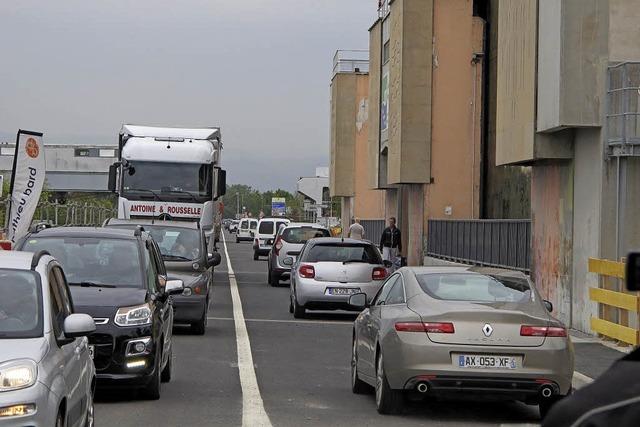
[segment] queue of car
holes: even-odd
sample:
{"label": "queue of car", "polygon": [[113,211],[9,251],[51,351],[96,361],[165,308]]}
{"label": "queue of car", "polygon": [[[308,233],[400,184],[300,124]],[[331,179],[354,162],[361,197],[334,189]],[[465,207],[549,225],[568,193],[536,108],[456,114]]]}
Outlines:
{"label": "queue of car", "polygon": [[378,413],[385,414],[401,413],[406,395],[422,398],[428,403],[439,397],[466,396],[497,400],[519,401],[538,406],[542,418],[558,400],[571,394],[574,368],[574,349],[566,327],[550,313],[554,310],[551,303],[542,299],[528,276],[521,272],[489,267],[404,267],[397,270],[388,262],[383,262],[379,249],[370,241],[332,237],[324,227],[316,224],[292,223],[270,219],[254,243],[254,253],[263,254],[268,245],[268,283],[276,287],[282,278],[290,277],[289,308],[295,319],[304,318],[309,310],[346,310],[359,312],[353,327],[351,347],[351,383],[353,394],[373,393]]}
{"label": "queue of car", "polygon": [[137,389],[148,399],[160,398],[161,384],[171,380],[173,352],[172,331],[175,323],[188,323],[197,335],[205,332],[212,276],[211,268],[220,263],[220,254],[208,252],[205,235],[197,223],[174,223],[170,221],[110,220],[102,227],[36,227],[16,243],[13,251],[3,251],[0,260],[0,338],[9,342],[0,351],[0,422],[10,426],[49,426],[55,419],[55,426],[94,426],[93,398],[96,389],[118,388]]}

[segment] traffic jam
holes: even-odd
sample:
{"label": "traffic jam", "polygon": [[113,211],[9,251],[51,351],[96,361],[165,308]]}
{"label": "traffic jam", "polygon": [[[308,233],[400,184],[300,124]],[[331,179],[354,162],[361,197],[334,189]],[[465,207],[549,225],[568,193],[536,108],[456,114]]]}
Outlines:
{"label": "traffic jam", "polygon": [[[295,222],[283,217],[222,219],[217,203],[225,191],[225,172],[220,166],[220,129],[183,129],[124,125],[119,134],[120,159],[110,168],[109,189],[118,195],[118,215],[97,227],[55,227],[31,221],[34,205],[27,203],[11,206],[14,221],[0,256],[0,426],[95,426],[97,393],[128,391],[137,400],[163,400],[177,369],[192,362],[181,359],[177,337],[201,336],[196,348],[219,339],[209,309],[223,290],[214,278],[227,275],[232,301],[239,300],[238,281],[251,272],[233,271],[232,262],[248,270],[245,259],[259,267],[258,283],[268,284],[270,293],[284,287],[273,307],[289,308],[288,318],[272,321],[301,327],[339,324],[350,327],[342,342],[330,340],[327,345],[351,349],[343,361],[343,390],[368,397],[369,412],[401,417],[408,404],[438,405],[442,399],[506,401],[536,407],[542,420],[573,393],[574,349],[566,327],[551,315],[551,303],[542,299],[529,277],[520,272],[490,267],[406,267],[397,259],[402,250],[401,237],[392,218],[379,240],[354,226],[342,235],[320,224]],[[232,318],[212,317],[216,322],[234,321],[237,344],[237,363],[242,389],[242,425],[271,425],[258,390],[270,387],[251,360],[277,348],[253,353],[246,324],[259,320],[242,316],[242,304],[234,309]],[[42,156],[41,134],[23,133],[16,144],[18,168],[38,168],[37,159]],[[38,188],[16,172],[12,185],[14,193],[28,193],[35,201]],[[41,147],[40,155],[18,156],[27,140]],[[630,280],[640,278],[638,257],[630,257]],[[269,345],[297,345],[286,337]],[[224,274],[214,272],[225,257]],[[98,425],[109,425],[110,418],[98,419]],[[402,418],[385,418],[384,423],[394,423]]]}

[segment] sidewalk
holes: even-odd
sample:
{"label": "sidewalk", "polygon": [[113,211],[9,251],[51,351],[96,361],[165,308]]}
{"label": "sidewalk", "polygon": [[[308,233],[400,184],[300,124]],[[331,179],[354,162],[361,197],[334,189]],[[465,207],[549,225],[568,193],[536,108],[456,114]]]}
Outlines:
{"label": "sidewalk", "polygon": [[632,350],[632,347],[622,347],[595,337],[587,335],[578,331],[571,330],[570,333],[575,350],[575,371],[573,384],[576,389],[586,385],[601,375],[616,361]]}

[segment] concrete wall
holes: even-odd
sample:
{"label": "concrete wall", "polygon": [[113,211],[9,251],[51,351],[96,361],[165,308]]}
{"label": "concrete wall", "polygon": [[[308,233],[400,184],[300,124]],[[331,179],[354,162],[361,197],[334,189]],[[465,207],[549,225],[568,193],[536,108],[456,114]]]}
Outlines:
{"label": "concrete wall", "polygon": [[431,115],[432,28],[433,22],[433,0],[395,0],[392,5],[391,13],[390,38],[389,147],[387,176],[389,184],[410,183],[426,183],[430,181]]}
{"label": "concrete wall", "polygon": [[331,141],[330,174],[330,196],[353,196],[355,191],[355,182],[353,173],[355,166],[355,118],[357,113],[356,106],[357,76],[353,73],[339,73],[334,76],[331,85],[331,126],[330,135]]}
{"label": "concrete wall", "polygon": [[433,72],[431,168],[433,183],[427,185],[425,209],[428,218],[440,218],[450,216],[454,218],[478,218],[480,214],[481,129],[483,60],[472,62],[473,52],[483,52],[483,20],[473,17],[472,2],[465,0],[435,0],[434,5],[433,26]]}
{"label": "concrete wall", "polygon": [[368,126],[367,155],[368,165],[367,180],[369,188],[375,189],[379,187],[379,164],[380,142],[380,94],[382,31],[382,23],[379,19],[369,30],[370,39],[369,46],[369,87]]}
{"label": "concrete wall", "polygon": [[353,216],[365,219],[379,219],[384,218],[384,196],[380,190],[372,190],[369,184],[369,146],[368,142],[369,132],[369,123],[372,118],[369,114],[369,109],[370,103],[368,98],[369,86],[369,76],[365,74],[358,74],[356,77],[356,95],[355,140],[354,194],[353,203]]}
{"label": "concrete wall", "polygon": [[599,126],[601,122],[602,94],[600,90],[604,82],[603,65],[606,63],[608,4],[600,0],[547,0],[539,2],[538,61],[538,80],[537,131],[552,131],[567,127]]}
{"label": "concrete wall", "polygon": [[481,217],[492,219],[527,219],[531,218],[530,201],[531,167],[526,166],[496,166],[496,104],[497,82],[498,40],[498,22],[499,0],[491,0],[488,30],[488,42],[489,50],[485,54],[485,66],[488,66],[487,79],[487,89],[485,95],[487,99],[485,113],[488,117],[486,123],[483,162],[484,171],[482,195],[483,196]]}
{"label": "concrete wall", "polygon": [[564,162],[547,162],[536,165],[532,171],[531,198],[532,220],[532,279],[544,298],[550,300],[554,306],[554,314],[565,323],[570,324],[571,317],[572,266],[574,196],[573,191],[573,166],[570,161]]}
{"label": "concrete wall", "polygon": [[597,314],[597,305],[589,300],[588,291],[589,287],[598,287],[598,279],[596,275],[588,272],[588,257],[598,258],[600,254],[600,211],[602,207],[602,182],[603,158],[602,135],[600,129],[577,129],[575,135],[575,141],[576,145],[574,167],[574,210],[573,233],[573,256],[572,313],[570,326],[583,331],[590,330],[590,317]]}
{"label": "concrete wall", "polygon": [[500,165],[526,162],[533,159],[534,151],[534,139],[536,63],[537,9],[537,0],[502,0],[500,4],[498,14],[498,42],[497,87],[496,132],[496,163]]}
{"label": "concrete wall", "polygon": [[640,40],[640,8],[637,0],[608,0],[609,8],[609,23],[608,40],[609,60],[613,62],[624,61],[640,61],[640,50],[638,44],[638,40]]}

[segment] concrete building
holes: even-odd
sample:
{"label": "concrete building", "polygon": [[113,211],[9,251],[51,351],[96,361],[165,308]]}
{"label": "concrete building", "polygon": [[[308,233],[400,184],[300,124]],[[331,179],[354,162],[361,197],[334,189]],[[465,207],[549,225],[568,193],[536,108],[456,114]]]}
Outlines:
{"label": "concrete building", "polygon": [[[118,155],[117,147],[109,145],[59,145],[45,144],[46,155],[45,159],[46,167],[45,188],[52,192],[60,193],[79,192],[109,192],[107,187],[108,181],[109,167],[113,162],[117,161]],[[0,144],[0,172],[6,181],[10,181],[16,144]]]}
{"label": "concrete building", "polygon": [[304,198],[304,206],[305,220],[311,222],[316,222],[318,218],[324,216],[324,210],[328,208],[330,203],[329,190],[329,167],[317,167],[314,176],[299,178],[296,188],[298,194]]}
{"label": "concrete building", "polygon": [[331,144],[330,193],[331,197],[340,197],[343,229],[347,229],[353,218],[360,218],[364,220],[384,220],[384,194],[371,188],[368,175],[368,139],[370,122],[369,107],[368,51],[336,51],[334,58],[334,66],[331,84]]}
{"label": "concrete building", "polygon": [[640,127],[638,101],[640,82],[640,47],[636,41],[640,39],[640,13],[637,0],[502,0],[498,7],[498,70],[496,159],[499,164],[530,165],[531,171],[532,250],[533,254],[532,277],[545,296],[555,304],[557,315],[567,324],[584,331],[590,331],[590,317],[597,314],[596,304],[589,301],[589,288],[598,286],[597,276],[588,272],[588,257],[618,259],[632,248],[640,247],[640,222],[635,218],[640,206]]}

